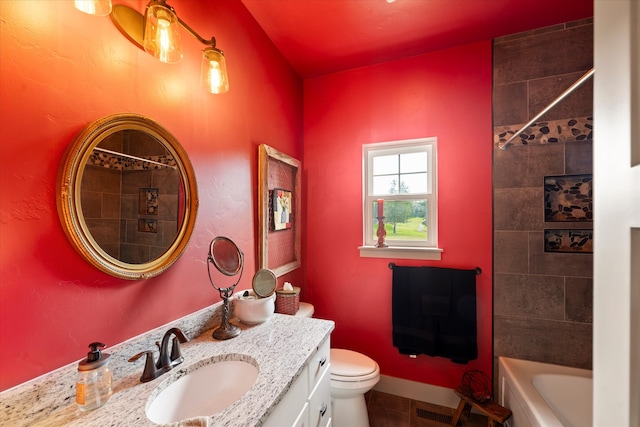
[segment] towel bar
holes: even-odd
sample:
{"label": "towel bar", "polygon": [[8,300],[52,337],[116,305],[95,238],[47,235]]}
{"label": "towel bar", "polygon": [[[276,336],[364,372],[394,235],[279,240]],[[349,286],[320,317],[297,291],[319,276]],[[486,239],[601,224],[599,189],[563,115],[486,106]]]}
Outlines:
{"label": "towel bar", "polygon": [[[476,267],[472,269],[475,271],[476,275],[480,275],[482,272],[481,268],[480,267]],[[394,270],[392,269],[397,266],[396,265],[394,262],[389,262],[388,267],[389,269]]]}

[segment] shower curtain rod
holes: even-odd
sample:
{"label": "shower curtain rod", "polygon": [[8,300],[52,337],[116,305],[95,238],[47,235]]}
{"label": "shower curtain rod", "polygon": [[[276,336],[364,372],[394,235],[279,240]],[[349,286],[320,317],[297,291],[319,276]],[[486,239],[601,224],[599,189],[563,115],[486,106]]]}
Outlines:
{"label": "shower curtain rod", "polygon": [[594,75],[595,70],[592,68],[579,79],[568,88],[559,96],[537,115],[527,123],[517,132],[513,135],[503,144],[499,148],[504,151],[512,142],[516,138],[543,115],[554,107],[560,102]]}
{"label": "shower curtain rod", "polygon": [[123,153],[97,147],[94,147],[93,150],[115,155],[120,157],[124,157],[140,161],[157,165],[169,168],[176,169],[178,168],[175,166],[169,165],[135,156],[129,155]]}

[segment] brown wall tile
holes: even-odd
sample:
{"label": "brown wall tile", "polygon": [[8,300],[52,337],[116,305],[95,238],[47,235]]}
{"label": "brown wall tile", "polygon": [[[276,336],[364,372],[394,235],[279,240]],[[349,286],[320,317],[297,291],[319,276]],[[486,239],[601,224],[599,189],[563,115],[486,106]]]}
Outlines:
{"label": "brown wall tile", "polygon": [[565,290],[563,277],[515,274],[501,274],[494,274],[494,314],[499,315],[558,320],[564,320],[565,314]]}
{"label": "brown wall tile", "polygon": [[529,268],[531,274],[553,275],[592,278],[593,274],[593,255],[580,253],[545,253],[543,232],[531,232],[529,236]]}
{"label": "brown wall tile", "polygon": [[593,26],[587,25],[554,32],[549,32],[494,45],[494,84],[501,84],[527,80],[588,70],[593,67]]}
{"label": "brown wall tile", "polygon": [[125,262],[136,264],[144,263],[149,261],[149,246],[136,245],[122,244],[120,249],[121,253],[121,260]]}
{"label": "brown wall tile", "polygon": [[[528,89],[529,99],[528,121],[530,120],[542,111],[568,88],[582,77],[586,72],[581,70],[580,72],[561,75],[556,75],[545,78],[530,80]],[[584,117],[592,115],[593,105],[593,78],[590,79],[557,104],[537,121],[565,119],[569,117]]]}
{"label": "brown wall tile", "polygon": [[590,370],[592,366],[592,325],[588,324],[538,319],[525,318],[496,315],[494,319],[494,354],[504,356],[576,367]]}
{"label": "brown wall tile", "polygon": [[92,165],[87,165],[83,174],[82,181],[82,191],[91,191],[102,192],[107,191],[116,193],[119,191],[121,183],[121,176],[120,171]]}
{"label": "brown wall tile", "polygon": [[494,188],[543,187],[544,176],[564,174],[564,144],[531,144],[520,146],[511,146],[505,150],[494,148]]}
{"label": "brown wall tile", "polygon": [[531,188],[494,189],[494,230],[517,230],[521,231],[538,230],[543,226],[544,216],[543,189],[541,187]]}
{"label": "brown wall tile", "polygon": [[593,279],[583,278],[565,277],[566,304],[565,313],[565,320],[575,322],[593,323]]}
{"label": "brown wall tile", "polygon": [[119,219],[121,212],[120,205],[121,201],[118,194],[107,193],[103,193],[102,198],[102,217],[104,218]]}
{"label": "brown wall tile", "polygon": [[[555,120],[548,125],[561,126],[562,132],[536,124],[524,133],[530,137],[525,145],[514,144],[506,150],[493,149],[494,223],[494,367],[500,355],[590,369],[592,356],[592,254],[544,253],[543,229],[592,228],[593,223],[561,222],[544,222],[543,176],[592,173],[592,144],[590,139],[575,141],[582,138],[589,138],[592,112],[592,81],[589,81],[538,121]],[[545,107],[593,66],[593,25],[591,19],[494,39],[494,126],[507,126],[514,131]],[[523,116],[521,95],[527,103],[526,121]]]}
{"label": "brown wall tile", "polygon": [[593,166],[593,157],[592,140],[584,140],[582,141],[573,141],[565,143],[565,174],[588,174],[592,173]]}
{"label": "brown wall tile", "polygon": [[81,201],[83,217],[86,219],[97,219],[101,217],[102,209],[102,194],[98,192],[91,191],[87,191],[81,190]]}
{"label": "brown wall tile", "polygon": [[146,188],[151,187],[151,170],[134,170],[132,171],[124,171],[123,175],[121,193],[124,194],[133,194],[138,196],[140,188]]}
{"label": "brown wall tile", "polygon": [[85,221],[91,232],[92,236],[99,245],[114,244],[118,242],[119,219],[91,219]]}
{"label": "brown wall tile", "polygon": [[498,126],[525,123],[529,121],[528,112],[528,90],[526,82],[518,82],[509,84],[495,85],[493,89],[493,126]]}
{"label": "brown wall tile", "polygon": [[501,273],[528,273],[528,232],[514,231],[494,231],[494,274]]}

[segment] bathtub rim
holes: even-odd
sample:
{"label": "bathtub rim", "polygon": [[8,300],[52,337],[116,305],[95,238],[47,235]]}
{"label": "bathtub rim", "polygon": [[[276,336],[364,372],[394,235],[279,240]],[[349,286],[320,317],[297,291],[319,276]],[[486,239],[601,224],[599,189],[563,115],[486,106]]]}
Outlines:
{"label": "bathtub rim", "polygon": [[[521,401],[525,401],[529,399],[534,405],[524,404],[521,405],[525,413],[525,415],[532,425],[536,425],[552,427],[563,427],[552,408],[547,403],[535,387],[533,380],[534,375],[545,374],[553,374],[568,375],[582,377],[593,378],[593,374],[592,370],[578,368],[514,358],[499,356],[499,370],[500,394],[499,398],[500,404],[504,406],[504,382],[508,381],[510,388],[516,392]],[[520,381],[516,378],[527,378],[527,381]],[[534,406],[539,409],[534,411],[531,406]]]}

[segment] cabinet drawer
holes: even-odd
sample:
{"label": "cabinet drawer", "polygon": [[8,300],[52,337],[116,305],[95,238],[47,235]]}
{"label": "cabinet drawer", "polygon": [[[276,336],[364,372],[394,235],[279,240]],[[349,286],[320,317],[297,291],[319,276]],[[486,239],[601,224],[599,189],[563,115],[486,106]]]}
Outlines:
{"label": "cabinet drawer", "polygon": [[331,406],[330,375],[329,369],[327,367],[312,392],[309,402],[309,413],[310,427],[327,427],[330,423],[332,415]]}
{"label": "cabinet drawer", "polygon": [[309,362],[308,369],[310,392],[313,390],[317,382],[328,369],[330,362],[330,338],[326,338],[328,339],[318,347],[318,349]]}
{"label": "cabinet drawer", "polygon": [[309,414],[308,411],[308,405],[306,402],[303,409],[294,423],[292,427],[308,427]]}

